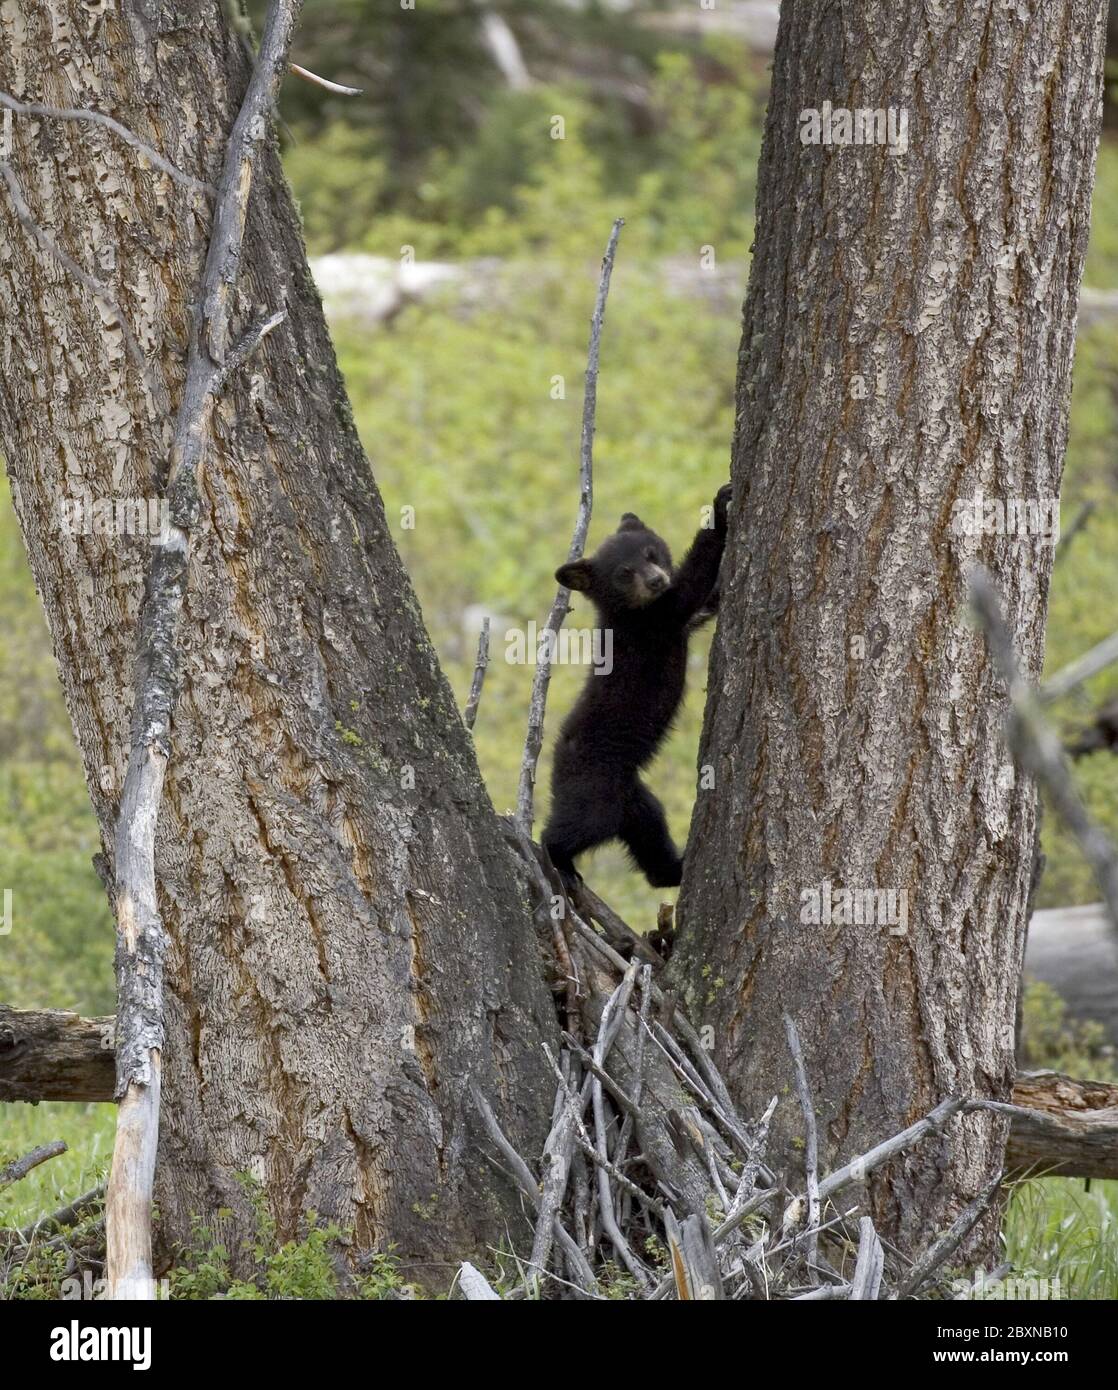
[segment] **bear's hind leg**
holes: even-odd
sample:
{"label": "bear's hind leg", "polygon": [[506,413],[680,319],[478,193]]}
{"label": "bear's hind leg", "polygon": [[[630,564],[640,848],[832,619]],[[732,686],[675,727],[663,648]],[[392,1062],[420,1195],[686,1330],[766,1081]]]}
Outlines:
{"label": "bear's hind leg", "polygon": [[620,832],[622,798],[614,793],[604,795],[598,794],[554,805],[547,825],[541,837],[541,843],[555,867],[566,881],[579,881],[580,877],[574,866],[574,859],[579,855],[617,836]]}
{"label": "bear's hind leg", "polygon": [[621,827],[620,836],[637,866],[645,875],[651,887],[658,888],[679,886],[682,874],[682,860],[669,832],[662,803],[638,780],[628,796]]}

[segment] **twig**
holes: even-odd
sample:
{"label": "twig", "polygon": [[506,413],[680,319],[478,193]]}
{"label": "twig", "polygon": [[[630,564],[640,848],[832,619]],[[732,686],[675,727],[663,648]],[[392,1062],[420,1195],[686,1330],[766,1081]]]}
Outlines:
{"label": "twig", "polygon": [[22,1157],[10,1163],[0,1170],[0,1189],[18,1182],[37,1166],[66,1152],[68,1145],[63,1141],[59,1140],[37,1147]]}
{"label": "twig", "polygon": [[806,1259],[810,1268],[818,1259],[818,1241],[817,1230],[821,1214],[818,1177],[818,1143],[815,1113],[799,1035],[791,1015],[785,1011],[783,1018],[788,1046],[794,1064],[797,1093],[803,1115],[805,1131],[805,1184],[807,1196],[807,1227],[805,1235]]}
{"label": "twig", "polygon": [[639,1114],[639,1107],[604,1069],[598,1065],[591,1053],[585,1048],[568,1032],[564,1031],[561,1036],[566,1045],[578,1056],[589,1073],[605,1087],[626,1118],[636,1118]]}
{"label": "twig", "polygon": [[108,129],[138,152],[154,166],[185,187],[202,194],[213,195],[217,192],[214,186],[183,171],[127,127],[107,114],[86,108],[60,108],[40,103],[23,102],[0,90],[0,105],[19,115],[64,121],[93,123]]}
{"label": "twig", "polygon": [[291,72],[302,79],[335,94],[347,96],[357,96],[362,94],[363,89],[348,86],[325,79],[298,64],[291,62],[289,66]]}
{"label": "twig", "polygon": [[43,250],[108,309],[120,329],[130,356],[142,371],[146,371],[146,361],[124,314],[111,289],[102,282],[84,270],[38,223],[27,202],[15,171],[8,163],[0,161],[0,175],[6,186],[18,220]]}
{"label": "twig", "polygon": [[[577,519],[568,554],[568,562],[578,560],[583,554],[592,512],[592,459],[601,332],[616,248],[623,220],[619,218],[614,222],[603,260],[591,328],[585,384],[580,452],[580,495]],[[550,676],[551,643],[561,628],[570,606],[570,591],[560,586],[543,630],[552,636],[541,645],[534,675],[518,790],[517,819],[526,834],[531,835],[535,774],[542,744],[544,719]]]}
{"label": "twig", "polygon": [[[472,1087],[474,1099],[490,1137],[508,1164],[516,1183],[535,1211],[539,1210],[542,1200],[540,1186],[533,1177],[527,1164],[504,1134],[488,1102],[477,1087]],[[575,1241],[565,1229],[556,1213],[552,1226],[552,1235],[559,1243],[575,1271],[577,1282],[584,1292],[592,1293],[596,1283],[592,1270]]]}
{"label": "twig", "polygon": [[475,1084],[471,1089],[474,1102],[490,1136],[507,1163],[522,1193],[528,1198],[534,1209],[538,1209],[540,1198],[540,1189],[527,1164],[504,1134],[487,1100]]}
{"label": "twig", "polygon": [[[1045,721],[1036,694],[1020,675],[1010,634],[1005,624],[997,594],[987,574],[977,570],[971,580],[971,600],[985,633],[991,653],[1007,685],[1011,710],[1007,725],[1007,740],[1016,762],[1039,782],[1056,812],[1074,836],[1093,871],[1104,899],[1112,931],[1118,939],[1118,857],[1110,840],[1090,816],[1078,794],[1059,741]],[[1107,642],[1118,641],[1117,635]]]}
{"label": "twig", "polygon": [[1096,509],[1096,503],[1091,499],[1082,504],[1071,524],[1061,536],[1057,544],[1053,564],[1057,563],[1066,557],[1068,551],[1073,541],[1084,528]]}
{"label": "twig", "polygon": [[490,616],[485,616],[482,621],[481,631],[479,635],[475,667],[468,697],[463,716],[466,727],[472,732],[475,722],[489,659]]}
{"label": "twig", "polygon": [[302,0],[273,0],[268,12],[260,53],[228,142],[201,289],[202,310],[196,315],[188,349],[186,381],[171,448],[167,489],[171,519],[166,542],[157,547],[139,625],[131,748],[115,836],[118,1007],[117,1090],[119,1105],[116,1140],[106,1202],[108,1297],[153,1299],[155,1293],[151,1265],[151,1199],[158,1131],[163,1037],[163,960],[166,938],[156,899],[155,832],[170,749],[171,726],[178,676],[177,626],[185,592],[190,530],[199,508],[197,473],[207,445],[215,390],[278,320],[274,315],[250,331],[229,354],[228,344],[232,295],[240,264],[256,154],[268,130],[268,118],[277,97]]}
{"label": "twig", "polygon": [[927,1280],[947,1261],[966,1237],[989,1206],[1003,1181],[1004,1174],[999,1173],[959,1215],[946,1231],[937,1237],[913,1266],[908,1275],[892,1295],[895,1300],[908,1298],[916,1294]]}

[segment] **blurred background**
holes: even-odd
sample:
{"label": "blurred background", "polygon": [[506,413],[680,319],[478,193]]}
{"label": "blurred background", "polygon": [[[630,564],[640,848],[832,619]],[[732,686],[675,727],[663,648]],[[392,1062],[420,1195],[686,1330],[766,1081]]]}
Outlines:
{"label": "blurred background", "polygon": [[[299,64],[364,93],[344,98],[291,78],[283,100],[283,152],[356,416],[390,522],[448,677],[464,704],[482,615],[492,617],[491,661],[474,736],[496,810],[513,807],[532,669],[505,662],[505,631],[545,619],[575,520],[583,372],[599,263],[614,217],[625,218],[603,337],[591,547],[633,509],[681,554],[728,469],[739,324],[752,236],[753,196],[778,6],[765,0],[636,4],[520,0],[495,7],[459,0],[420,0],[413,11],[392,0],[309,0],[295,49]],[[0,486],[0,624],[7,656],[0,691],[0,886],[18,884],[17,930],[0,940],[0,998],[11,1004],[113,1012],[112,919],[91,859],[99,845],[40,610],[4,484]],[[1118,143],[1104,130],[1080,330],[1061,523],[1083,525],[1058,553],[1049,618],[1048,671],[1055,671],[1118,628]],[[1118,1296],[1115,1184],[1029,1183],[1016,1196],[1007,1239],[1020,1267],[1075,1279],[1080,1296]],[[0,1107],[0,1155],[64,1136],[74,1151],[0,1197],[0,1224],[24,1219],[93,1183],[111,1147],[111,1107]],[[1113,1078],[1115,1050],[1104,1029],[1073,1018],[1049,987],[1032,986],[1026,1011],[1025,1061]],[[683,843],[694,793],[709,631],[693,641],[686,711],[649,777]],[[1066,907],[1098,900],[1088,869],[1051,816],[1045,819],[1040,907]],[[611,848],[582,866],[593,885],[639,930],[653,927],[659,899]],[[1105,747],[1077,761],[1078,781],[1094,815],[1118,838],[1118,759]],[[586,674],[581,668],[555,668],[536,816],[546,815],[550,741]],[[1118,689],[1118,665],[1055,708],[1069,740]],[[592,613],[580,604],[568,623],[588,627]]]}

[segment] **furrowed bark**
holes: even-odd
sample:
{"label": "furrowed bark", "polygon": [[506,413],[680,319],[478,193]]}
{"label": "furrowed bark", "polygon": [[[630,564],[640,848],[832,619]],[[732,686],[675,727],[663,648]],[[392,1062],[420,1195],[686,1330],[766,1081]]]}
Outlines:
{"label": "furrowed bark", "polygon": [[[299,1235],[309,1208],[351,1230],[357,1250],[396,1243],[422,1281],[448,1282],[459,1258],[521,1226],[515,1191],[475,1162],[471,1081],[486,1095],[510,1140],[535,1153],[547,1129],[553,1086],[540,1041],[558,1038],[527,909],[463,725],[435,658],[350,415],[272,139],[265,138],[255,176],[239,280],[228,288],[230,334],[205,346],[228,362],[231,344],[283,304],[289,314],[213,402],[180,616],[181,681],[154,844],[158,912],[166,929],[163,1107],[156,1192],[165,1243],[190,1242],[191,1216],[234,1210],[223,1236],[235,1258],[252,1222],[240,1174],[258,1182],[283,1239]],[[29,233],[0,188],[0,438],[35,579],[43,599],[112,879],[133,701],[135,636],[151,551],[144,534],[59,522],[61,502],[159,498],[165,487],[175,408],[183,397],[192,308],[211,235],[211,205],[98,123],[13,115],[4,151],[39,225],[88,274],[110,287],[118,315]],[[21,102],[107,112],[192,178],[216,186],[249,70],[216,0],[173,13],[133,0],[106,11],[66,0],[14,0],[0,9],[0,88]]]}
{"label": "furrowed bark", "polygon": [[[1015,774],[1002,737],[1006,692],[966,614],[966,573],[978,561],[994,576],[1028,680],[1042,668],[1051,540],[964,527],[977,492],[1002,502],[1057,500],[1064,454],[1077,295],[1085,252],[1101,100],[1102,10],[1091,0],[1060,0],[1012,12],[972,0],[945,12],[878,0],[853,8],[800,0],[783,6],[759,181],[756,246],[744,316],[732,474],[735,489],[700,762],[704,769],[687,854],[672,974],[686,992],[694,1022],[712,1025],[716,1060],[747,1115],[781,1095],[773,1130],[773,1167],[796,1157],[802,1128],[780,1025],[785,1010],[796,1020],[818,1113],[822,1167],[861,1151],[950,1095],[1008,1100],[1013,1082],[1014,1015],[1035,829],[1035,789]],[[870,1213],[879,1235],[915,1253],[985,1187],[1002,1166],[1007,1120],[973,1111],[869,1180]],[[907,114],[907,146],[803,144],[801,113],[825,105]],[[810,911],[828,890],[906,893],[908,921],[844,923]],[[991,1259],[996,1205],[969,1235],[964,1257]]]}

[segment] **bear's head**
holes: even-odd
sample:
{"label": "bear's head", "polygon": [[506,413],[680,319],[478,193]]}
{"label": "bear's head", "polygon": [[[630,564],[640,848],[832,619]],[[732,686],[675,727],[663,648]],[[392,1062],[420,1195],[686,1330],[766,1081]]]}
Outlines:
{"label": "bear's head", "polygon": [[668,589],[673,576],[671,555],[666,543],[634,514],[627,513],[622,516],[619,529],[604,541],[593,556],[564,564],[556,572],[555,579],[566,588],[585,593],[605,610],[640,609],[652,603]]}

